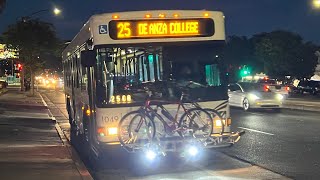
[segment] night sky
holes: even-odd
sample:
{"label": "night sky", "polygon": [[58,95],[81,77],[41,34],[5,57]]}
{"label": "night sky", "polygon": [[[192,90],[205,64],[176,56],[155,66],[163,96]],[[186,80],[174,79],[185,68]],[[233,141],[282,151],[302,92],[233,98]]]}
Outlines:
{"label": "night sky", "polygon": [[44,9],[52,8],[56,6],[62,9],[62,15],[55,17],[49,13],[43,13],[36,16],[43,20],[48,21],[54,24],[59,37],[66,40],[72,39],[92,14],[111,12],[134,10],[171,9],[194,9],[219,10],[224,12],[226,17],[226,25],[227,35],[241,35],[250,36],[256,33],[267,32],[280,29],[293,31],[301,35],[305,40],[314,42],[320,45],[320,10],[313,10],[311,4],[311,0],[66,0],[62,1],[38,0],[7,0],[7,5],[5,11],[0,16],[0,33],[2,33],[8,25],[14,23],[17,18],[31,14],[33,12]]}

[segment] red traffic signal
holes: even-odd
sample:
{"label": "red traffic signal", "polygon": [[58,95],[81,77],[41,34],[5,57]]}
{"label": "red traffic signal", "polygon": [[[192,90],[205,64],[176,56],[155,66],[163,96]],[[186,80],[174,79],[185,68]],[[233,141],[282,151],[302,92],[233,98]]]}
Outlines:
{"label": "red traffic signal", "polygon": [[22,65],[20,64],[17,65],[19,71],[23,70],[22,69]]}

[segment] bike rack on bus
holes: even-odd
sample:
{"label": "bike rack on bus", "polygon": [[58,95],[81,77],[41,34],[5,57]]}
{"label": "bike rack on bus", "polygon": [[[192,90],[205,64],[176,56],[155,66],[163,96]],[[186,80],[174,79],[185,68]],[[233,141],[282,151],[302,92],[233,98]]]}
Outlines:
{"label": "bike rack on bus", "polygon": [[193,137],[187,138],[181,138],[180,136],[176,136],[164,138],[155,138],[157,139],[151,142],[147,140],[146,139],[145,143],[142,142],[138,143],[134,143],[123,146],[124,149],[129,153],[143,152],[149,149],[154,149],[161,154],[165,156],[167,152],[178,152],[183,151],[183,149],[187,146],[194,145],[201,148],[207,149],[212,148],[216,148],[232,146],[232,145],[240,140],[241,136],[245,133],[244,131],[240,131],[240,132],[231,133],[217,134],[212,135],[212,136],[201,141],[198,140],[200,139],[191,138]]}

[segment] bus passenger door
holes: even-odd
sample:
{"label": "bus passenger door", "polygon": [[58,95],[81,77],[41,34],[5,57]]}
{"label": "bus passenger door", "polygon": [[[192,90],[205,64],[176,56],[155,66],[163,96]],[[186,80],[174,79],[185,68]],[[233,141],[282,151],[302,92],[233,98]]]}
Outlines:
{"label": "bus passenger door", "polygon": [[88,96],[90,111],[91,111],[89,121],[89,139],[91,140],[95,140],[95,131],[96,133],[95,126],[95,113],[92,112],[95,112],[95,98],[94,98],[96,93],[95,92],[95,80],[94,71],[94,67],[86,67],[87,71],[88,77],[87,75],[88,81]]}

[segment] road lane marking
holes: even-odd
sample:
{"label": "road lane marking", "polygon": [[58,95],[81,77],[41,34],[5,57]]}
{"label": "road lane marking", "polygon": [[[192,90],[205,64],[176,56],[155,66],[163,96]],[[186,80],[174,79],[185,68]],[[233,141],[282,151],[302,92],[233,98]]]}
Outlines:
{"label": "road lane marking", "polygon": [[39,96],[40,96],[43,103],[45,107],[49,107],[48,106],[41,94],[39,92]]}
{"label": "road lane marking", "polygon": [[275,134],[265,132],[253,129],[242,127],[238,127],[238,128],[250,131],[259,133],[269,135],[274,136]]}

